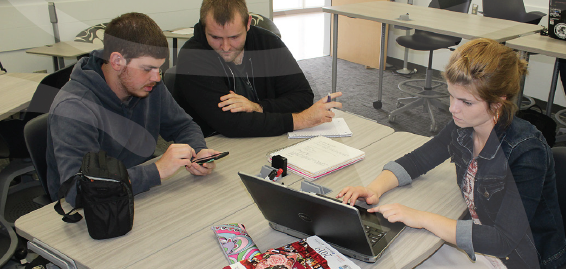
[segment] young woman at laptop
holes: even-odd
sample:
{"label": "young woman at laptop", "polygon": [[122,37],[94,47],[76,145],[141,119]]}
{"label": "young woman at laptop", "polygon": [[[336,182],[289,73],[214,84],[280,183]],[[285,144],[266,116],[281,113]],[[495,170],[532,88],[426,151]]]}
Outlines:
{"label": "young woman at laptop", "polygon": [[410,184],[412,180],[424,174],[449,158],[456,168],[457,181],[469,210],[471,218],[467,220],[453,220],[436,214],[409,208],[400,204],[380,205],[367,211],[380,213],[391,222],[402,222],[410,227],[426,229],[466,252],[472,260],[476,260],[475,252],[483,254],[494,268],[565,268],[565,232],[558,202],[552,153],[543,136],[533,125],[514,116],[516,109],[515,101],[519,91],[521,77],[527,73],[527,62],[519,59],[517,52],[490,39],[477,39],[460,46],[451,56],[444,74],[450,96],[450,109],[453,119],[439,134],[419,148],[397,160],[385,165],[381,174],[366,187],[346,187],[337,195],[352,206],[357,199],[365,200],[367,204],[377,204],[381,195],[395,187]]}

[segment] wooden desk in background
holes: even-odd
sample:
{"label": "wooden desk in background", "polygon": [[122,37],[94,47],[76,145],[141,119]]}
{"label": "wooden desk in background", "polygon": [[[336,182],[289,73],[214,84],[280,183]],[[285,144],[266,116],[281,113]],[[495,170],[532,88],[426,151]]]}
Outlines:
{"label": "wooden desk in background", "polygon": [[[542,36],[538,34],[533,34],[514,39],[506,42],[506,46],[521,51],[522,57],[528,61],[529,61],[529,53],[536,53],[556,58],[547,104],[546,111],[547,116],[551,116],[551,110],[554,100],[559,72],[559,64],[558,58],[565,59],[566,57],[566,41],[555,39],[548,36]],[[522,98],[524,89],[525,75],[522,79],[521,87],[521,91],[518,96]],[[518,108],[521,104],[521,99],[518,99]]]}
{"label": "wooden desk in background", "polygon": [[41,80],[49,74],[44,73],[7,73],[0,76],[0,121],[28,107],[29,104]]}
{"label": "wooden desk in background", "polygon": [[172,30],[168,30],[164,31],[163,32],[167,39],[168,38],[172,38],[173,55],[172,60],[173,66],[175,66],[177,61],[178,51],[178,43],[177,39],[190,39],[193,35],[193,29],[192,27],[190,28],[181,28]]}
{"label": "wooden desk in background", "polygon": [[[339,16],[338,23],[338,42],[337,57],[344,60],[373,68],[385,68],[385,61],[380,66],[380,57],[381,47],[385,46],[385,54],[387,55],[388,36],[387,38],[388,30],[386,27],[385,35],[386,33],[385,42],[381,44],[381,32],[382,30],[381,23],[367,20],[361,20],[344,16]],[[332,6],[338,6],[348,4],[376,1],[377,0],[332,0]],[[379,0],[382,1],[389,1],[387,0]]]}
{"label": "wooden desk in background", "polygon": [[[139,194],[135,197],[135,218],[133,230],[124,236],[100,241],[89,237],[84,219],[76,224],[65,223],[53,209],[53,203],[26,215],[17,220],[15,224],[18,234],[48,250],[45,256],[53,262],[63,267],[93,268],[168,267],[194,268],[198,265],[207,268],[223,266],[227,263],[215,239],[211,243],[208,238],[202,243],[194,243],[185,247],[184,264],[174,265],[168,264],[175,259],[173,255],[160,252],[171,246],[194,235],[208,230],[210,226],[239,211],[253,205],[252,200],[237,174],[238,170],[257,174],[262,166],[268,164],[266,154],[301,141],[287,138],[286,134],[276,137],[252,138],[227,138],[221,135],[206,138],[208,147],[221,151],[229,151],[230,155],[217,162],[217,167],[212,174],[204,177],[192,176],[182,168],[178,173],[147,192]],[[343,117],[353,132],[354,137],[336,138],[336,140],[353,147],[362,149],[395,132],[391,128],[349,113],[337,111],[337,117]],[[289,185],[302,179],[296,174],[289,174],[284,181]],[[137,264],[159,253],[152,265],[141,266]],[[210,265],[203,265],[204,256],[217,262]],[[188,256],[195,251],[208,255],[196,256]],[[64,208],[68,211],[70,206],[65,203]],[[209,249],[209,244],[215,247]],[[37,252],[38,248],[31,249]],[[61,261],[66,260],[67,265]]]}
{"label": "wooden desk in background", "polygon": [[[332,91],[336,93],[337,67],[337,61],[338,15],[378,22],[382,23],[381,44],[385,44],[386,29],[388,24],[396,25],[469,39],[484,37],[493,39],[499,42],[503,42],[518,37],[523,34],[532,33],[541,30],[541,26],[468,14],[461,13],[444,10],[387,1],[373,1],[375,2],[360,3],[329,7],[323,7],[324,12],[332,13],[334,18],[333,25],[333,47],[332,52],[333,56],[332,69]],[[378,100],[373,104],[375,109],[382,109],[382,91],[383,69],[379,69]],[[385,56],[385,47],[381,46],[380,63],[384,63]],[[409,13],[410,21],[404,21],[397,19],[402,15]]]}
{"label": "wooden desk in background", "polygon": [[26,53],[43,55],[52,56],[54,59],[54,72],[65,66],[59,66],[57,59],[58,57],[67,58],[76,58],[82,55],[87,54],[94,50],[98,50],[103,48],[102,44],[82,42],[70,41],[66,41],[34,48],[27,50]]}

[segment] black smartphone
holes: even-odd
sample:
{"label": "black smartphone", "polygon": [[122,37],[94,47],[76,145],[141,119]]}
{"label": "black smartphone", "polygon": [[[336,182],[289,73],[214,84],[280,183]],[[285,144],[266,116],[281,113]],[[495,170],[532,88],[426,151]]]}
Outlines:
{"label": "black smartphone", "polygon": [[228,155],[230,153],[228,152],[225,152],[217,154],[211,156],[198,159],[192,160],[193,163],[196,163],[200,165],[220,159]]}

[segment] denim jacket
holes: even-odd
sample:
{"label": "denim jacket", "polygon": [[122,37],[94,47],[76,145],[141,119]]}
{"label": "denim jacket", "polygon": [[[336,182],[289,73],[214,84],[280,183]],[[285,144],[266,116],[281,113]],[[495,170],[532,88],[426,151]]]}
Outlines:
{"label": "denim jacket", "polygon": [[[457,220],[457,246],[462,249],[475,261],[475,252],[499,257],[508,268],[552,268],[565,267],[565,233],[557,196],[553,156],[550,149],[542,135],[533,125],[519,118],[515,118],[508,127],[503,127],[500,122],[495,126],[485,146],[477,157],[478,169],[474,182],[474,206],[482,225],[474,224],[472,220]],[[427,172],[449,158],[455,165],[458,184],[462,191],[468,167],[473,158],[473,128],[460,128],[451,121],[440,133],[424,145],[394,162],[385,165],[383,169],[392,171],[398,178],[400,186],[410,184],[412,180]]]}

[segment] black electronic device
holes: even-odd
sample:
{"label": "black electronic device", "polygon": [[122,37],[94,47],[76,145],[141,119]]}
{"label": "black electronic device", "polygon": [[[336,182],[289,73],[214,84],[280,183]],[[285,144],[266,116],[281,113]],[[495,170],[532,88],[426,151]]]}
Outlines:
{"label": "black electronic device", "polygon": [[299,238],[306,238],[315,234],[345,255],[367,262],[375,262],[406,226],[402,223],[391,223],[380,214],[367,212],[364,208],[348,205],[339,200],[315,193],[300,191],[272,181],[267,181],[261,177],[239,172],[240,177],[262,214],[269,222],[271,228]]}
{"label": "black electronic device", "polygon": [[282,168],[281,169],[283,170],[282,177],[285,177],[287,174],[287,158],[284,157],[280,155],[276,155],[272,157],[272,167],[278,169]]}
{"label": "black electronic device", "polygon": [[228,152],[224,152],[222,153],[216,154],[206,157],[198,159],[192,160],[192,163],[196,163],[200,165],[217,160],[218,160],[228,155],[230,153]]}
{"label": "black electronic device", "polygon": [[549,36],[557,39],[566,40],[566,20],[565,16],[566,4],[566,0],[550,0],[549,12],[548,33]]}

